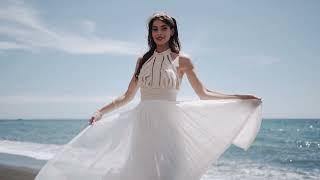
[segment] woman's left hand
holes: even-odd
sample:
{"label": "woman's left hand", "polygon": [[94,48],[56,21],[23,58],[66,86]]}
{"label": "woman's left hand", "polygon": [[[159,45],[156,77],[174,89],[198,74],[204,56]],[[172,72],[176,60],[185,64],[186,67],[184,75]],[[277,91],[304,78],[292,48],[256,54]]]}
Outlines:
{"label": "woman's left hand", "polygon": [[256,99],[261,101],[262,99],[261,98],[250,95],[235,95],[240,99]]}

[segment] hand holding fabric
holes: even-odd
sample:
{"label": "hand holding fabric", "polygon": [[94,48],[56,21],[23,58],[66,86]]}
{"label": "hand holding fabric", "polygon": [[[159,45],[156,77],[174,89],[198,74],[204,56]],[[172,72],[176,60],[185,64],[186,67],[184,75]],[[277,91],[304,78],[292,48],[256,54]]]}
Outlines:
{"label": "hand holding fabric", "polygon": [[97,121],[99,121],[102,117],[103,116],[102,112],[98,110],[98,111],[95,112],[92,116],[89,121],[89,124],[92,125]]}
{"label": "hand holding fabric", "polygon": [[235,95],[240,99],[257,99],[261,101],[262,99],[258,97],[256,97],[252,95]]}

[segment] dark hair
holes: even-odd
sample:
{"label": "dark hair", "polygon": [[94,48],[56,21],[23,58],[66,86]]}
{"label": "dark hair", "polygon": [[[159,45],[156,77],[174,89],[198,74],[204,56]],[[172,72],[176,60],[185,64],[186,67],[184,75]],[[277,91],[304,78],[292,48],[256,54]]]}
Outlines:
{"label": "dark hair", "polygon": [[166,13],[160,12],[162,13],[156,13],[152,15],[149,19],[148,24],[148,42],[149,50],[144,54],[142,58],[139,62],[138,67],[135,73],[135,77],[137,81],[138,75],[139,77],[140,70],[145,62],[153,55],[153,53],[156,49],[156,44],[153,39],[152,36],[152,27],[153,23],[155,20],[159,20],[163,22],[169,26],[171,28],[169,29],[174,29],[174,33],[173,36],[170,37],[169,42],[169,48],[170,48],[172,52],[174,52],[178,54],[180,50],[180,42],[178,36],[178,32],[176,20],[172,17],[166,14]]}

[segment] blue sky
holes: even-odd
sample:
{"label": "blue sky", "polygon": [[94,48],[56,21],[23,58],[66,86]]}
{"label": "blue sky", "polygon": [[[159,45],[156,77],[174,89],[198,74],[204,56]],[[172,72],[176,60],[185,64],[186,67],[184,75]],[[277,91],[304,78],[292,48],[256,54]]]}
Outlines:
{"label": "blue sky", "polygon": [[[252,94],[263,98],[263,118],[320,118],[320,70],[320,26],[318,22],[320,17],[320,1],[285,0],[279,1],[273,0],[211,1],[184,1],[178,0],[118,1],[79,1],[71,0],[67,1],[31,0],[27,1],[11,0],[0,0],[0,118],[87,118],[97,109],[110,102],[110,100],[124,93],[134,70],[136,60],[147,48],[147,20],[155,11],[165,11],[177,19],[182,51],[191,57],[199,77],[208,89],[228,94]],[[197,99],[185,76],[178,99]],[[139,91],[131,106],[139,101]]]}

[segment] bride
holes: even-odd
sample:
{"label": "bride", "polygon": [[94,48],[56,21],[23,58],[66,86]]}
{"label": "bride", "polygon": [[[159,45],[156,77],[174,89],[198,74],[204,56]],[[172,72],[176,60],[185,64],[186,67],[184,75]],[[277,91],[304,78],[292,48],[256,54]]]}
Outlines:
{"label": "bride", "polygon": [[[219,158],[232,143],[246,151],[252,143],[260,129],[261,121],[262,99],[251,95],[229,95],[208,90],[196,75],[191,58],[180,53],[180,45],[176,20],[172,17],[165,13],[156,13],[149,19],[148,28],[148,40],[149,50],[137,61],[134,74],[125,93],[95,112],[89,121],[89,125],[75,137],[41,169],[36,178],[38,180],[62,179],[75,180],[97,179],[112,180],[199,180],[213,162]],[[180,88],[181,81],[185,74],[200,100],[188,101],[177,101],[176,98]],[[129,110],[112,115],[104,115],[124,105],[133,99],[139,88],[142,97],[138,105]]]}

